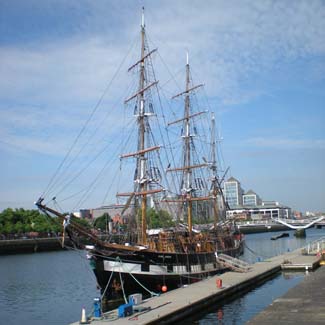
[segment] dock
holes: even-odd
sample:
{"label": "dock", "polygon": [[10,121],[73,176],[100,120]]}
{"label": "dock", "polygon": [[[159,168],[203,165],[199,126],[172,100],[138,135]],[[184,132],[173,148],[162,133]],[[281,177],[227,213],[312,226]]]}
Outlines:
{"label": "dock", "polygon": [[305,277],[303,281],[293,288],[288,291],[285,295],[273,301],[271,305],[251,320],[246,323],[250,325],[265,324],[325,324],[325,299],[324,288],[323,288],[325,280],[325,268],[321,267],[316,272],[310,273]]}
{"label": "dock", "polygon": [[[52,251],[63,250],[62,245],[62,237],[49,237],[47,238],[27,238],[4,240],[0,240],[0,255],[19,254],[24,253],[28,253],[45,252]],[[67,239],[66,243],[70,246],[72,246],[71,240]]]}
{"label": "dock", "polygon": [[[131,316],[123,318],[117,318],[117,309],[103,315],[108,319],[98,320],[93,320],[90,324],[99,325],[107,324],[107,320],[112,324],[169,324],[181,320],[198,312],[214,303],[219,302],[226,298],[245,292],[254,287],[258,286],[283,269],[308,270],[313,270],[319,266],[320,257],[316,255],[303,255],[301,249],[274,257],[264,261],[253,264],[248,272],[242,273],[231,271],[218,275],[209,278],[182,288],[176,289],[156,297],[150,298],[138,306],[141,310]],[[78,325],[80,322],[76,322],[71,325]]]}

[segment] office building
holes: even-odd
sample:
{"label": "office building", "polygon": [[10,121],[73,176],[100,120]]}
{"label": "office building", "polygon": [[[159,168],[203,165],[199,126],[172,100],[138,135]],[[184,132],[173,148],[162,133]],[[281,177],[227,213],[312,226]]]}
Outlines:
{"label": "office building", "polygon": [[277,218],[284,219],[291,218],[292,213],[290,208],[286,206],[279,204],[277,201],[276,204],[265,204],[253,206],[247,206],[242,205],[227,211],[226,214],[227,219],[231,219],[233,218],[245,220],[261,220],[273,218]]}
{"label": "office building", "polygon": [[254,191],[250,190],[243,195],[243,205],[246,206],[255,206],[260,205],[262,204],[262,200],[260,198]]}
{"label": "office building", "polygon": [[231,208],[237,206],[242,205],[243,193],[243,189],[242,189],[239,181],[233,177],[231,177],[226,181],[224,183],[224,191],[225,199],[228,203]]}

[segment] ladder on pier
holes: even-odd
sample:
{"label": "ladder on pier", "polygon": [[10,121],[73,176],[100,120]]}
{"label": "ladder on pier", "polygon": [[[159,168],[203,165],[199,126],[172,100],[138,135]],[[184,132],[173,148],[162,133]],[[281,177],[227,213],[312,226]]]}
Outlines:
{"label": "ladder on pier", "polygon": [[234,271],[244,273],[249,271],[251,267],[250,266],[249,264],[241,260],[230,256],[225,254],[218,254],[217,259],[218,263],[225,267],[229,268]]}

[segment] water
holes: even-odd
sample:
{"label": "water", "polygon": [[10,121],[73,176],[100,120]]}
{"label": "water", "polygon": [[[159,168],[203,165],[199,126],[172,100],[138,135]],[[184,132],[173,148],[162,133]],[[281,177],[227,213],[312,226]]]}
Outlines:
{"label": "water", "polygon": [[[202,325],[211,324],[243,324],[265,309],[269,305],[277,298],[283,295],[291,288],[295,286],[304,279],[305,274],[301,272],[282,272],[281,274],[277,274],[273,279],[239,297],[229,299],[221,304],[213,306],[185,322],[188,324],[198,324]],[[325,235],[325,230],[312,228],[306,231],[308,237],[304,238],[298,238],[294,237],[294,231],[285,231],[290,234],[290,237],[286,237],[273,241],[271,237],[276,236],[284,232],[284,231],[269,233],[250,234],[246,236],[246,242],[245,253],[241,258],[250,263],[264,260],[273,256],[285,253],[307,245],[308,242],[311,242]]]}
{"label": "water", "polygon": [[252,318],[271,304],[273,300],[281,296],[297,284],[303,279],[304,275],[303,273],[297,273],[295,274],[278,275],[261,286],[241,296],[234,299],[229,299],[221,304],[217,304],[193,318],[187,320],[185,324],[198,324],[202,325],[213,324],[243,324]]}
{"label": "water", "polygon": [[[254,263],[260,260],[264,260],[270,257],[286,253],[286,252],[295,250],[301,247],[306,246],[308,242],[312,242],[325,235],[325,229],[320,229],[312,228],[306,230],[307,237],[303,238],[295,238],[293,230],[276,232],[262,233],[246,235],[245,240],[246,238],[245,245],[246,245],[244,254],[241,258],[250,263]],[[269,240],[273,237],[283,233],[284,232],[288,233],[291,235],[288,237],[281,238],[277,240]]]}
{"label": "water", "polygon": [[100,292],[96,290],[96,280],[91,270],[85,257],[85,252],[67,251],[8,256],[0,256],[0,324],[13,325],[29,324],[33,325],[56,324],[68,324],[80,320],[82,306],[85,306],[87,311],[91,310],[92,301],[94,297],[98,297]]}
{"label": "water", "polygon": [[[101,294],[96,288],[96,280],[90,268],[84,252],[80,251],[61,251],[55,252],[8,256],[0,256],[0,324],[13,325],[30,324],[34,325],[55,324],[68,324],[80,320],[83,305],[89,314],[92,308],[93,299]],[[209,324],[213,323],[226,324],[243,324],[266,307],[276,298],[282,295],[302,280],[304,276],[303,274],[288,273],[277,276],[263,285],[232,301],[226,301],[221,305],[216,305],[205,311],[194,319],[189,320],[185,323],[200,324]],[[325,231],[318,229],[308,229],[306,239],[296,239],[290,230],[290,237],[271,242],[270,238],[278,233],[266,233],[247,235],[244,259],[252,263],[278,254],[304,246],[306,243],[325,235]]]}

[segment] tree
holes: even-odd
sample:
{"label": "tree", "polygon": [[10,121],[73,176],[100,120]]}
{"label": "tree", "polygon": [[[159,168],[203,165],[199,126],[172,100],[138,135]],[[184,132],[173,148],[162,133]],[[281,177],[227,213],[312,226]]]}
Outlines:
{"label": "tree", "polygon": [[149,228],[157,229],[158,228],[166,228],[171,227],[175,225],[175,223],[172,218],[167,211],[163,210],[160,210],[156,211],[155,209],[151,208],[147,211],[147,223]]}
{"label": "tree", "polygon": [[0,213],[0,223],[4,224],[3,225],[7,222],[12,222],[13,220],[14,210],[10,208],[8,208],[6,209]]}
{"label": "tree", "polygon": [[8,222],[4,224],[3,228],[3,232],[6,234],[10,234],[14,232],[14,227],[10,222],[9,224]]}
{"label": "tree", "polygon": [[101,229],[103,231],[108,229],[108,224],[111,220],[111,218],[108,213],[104,213],[103,215],[97,218],[96,219],[94,222],[94,228],[99,229]]}
{"label": "tree", "polygon": [[89,229],[91,227],[90,224],[87,219],[83,219],[75,217],[73,217],[72,220],[76,223],[85,228]]}
{"label": "tree", "polygon": [[20,233],[33,231],[40,232],[61,231],[59,230],[63,227],[54,221],[55,219],[50,220],[42,214],[37,210],[26,210],[22,208],[13,210],[9,207],[0,213],[0,226],[1,232],[8,234],[13,233]]}
{"label": "tree", "polygon": [[22,222],[18,221],[14,226],[13,228],[14,228],[15,233],[23,233],[25,230],[25,228]]}

